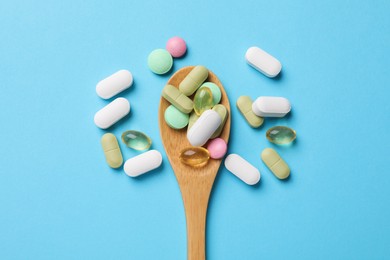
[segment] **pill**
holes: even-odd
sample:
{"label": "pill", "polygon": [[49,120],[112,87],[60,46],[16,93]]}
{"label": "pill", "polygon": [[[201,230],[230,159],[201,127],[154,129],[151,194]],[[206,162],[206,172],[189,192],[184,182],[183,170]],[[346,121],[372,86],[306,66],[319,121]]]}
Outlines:
{"label": "pill", "polygon": [[217,129],[221,123],[222,122],[221,118],[217,112],[213,110],[206,110],[193,125],[188,131],[187,134],[187,138],[191,145],[194,146],[203,146]]}
{"label": "pill", "polygon": [[185,113],[190,113],[193,109],[193,101],[185,95],[179,91],[179,89],[173,86],[168,84],[163,88],[162,95],[165,99],[173,105],[182,112]]}
{"label": "pill", "polygon": [[276,126],[271,128],[266,132],[266,138],[271,142],[277,144],[288,144],[295,140],[296,138],[296,131],[288,127],[282,126]]}
{"label": "pill", "polygon": [[189,118],[188,126],[187,131],[188,131],[199,118],[199,117],[195,112],[194,110],[190,115]]}
{"label": "pill", "polygon": [[116,135],[114,135],[110,133],[107,133],[102,136],[101,140],[101,144],[104,152],[107,164],[112,168],[118,168],[122,165],[123,161],[123,159],[121,151],[117,140],[115,136]]}
{"label": "pill", "polygon": [[211,137],[212,139],[217,137],[221,134],[228,117],[228,111],[225,106],[221,104],[218,104],[213,107],[213,110],[217,112],[221,118],[222,121],[220,125],[216,131],[215,131]]}
{"label": "pill", "polygon": [[183,149],[180,153],[179,158],[181,162],[182,163],[189,166],[194,167],[201,167],[205,166],[208,162],[210,157],[209,151],[206,149],[202,147],[190,147]]}
{"label": "pill", "polygon": [[264,120],[263,118],[258,116],[253,113],[252,108],[252,101],[250,97],[248,96],[240,96],[237,101],[236,104],[237,107],[246,120],[250,125],[252,127],[256,128],[262,125]]}
{"label": "pill", "polygon": [[273,148],[267,148],[262,151],[261,156],[261,157],[263,161],[275,176],[280,179],[285,179],[289,176],[290,172],[290,170],[287,164],[286,163]]}
{"label": "pill", "polygon": [[94,117],[94,121],[95,123],[99,128],[106,129],[108,128],[124,117],[129,113],[130,109],[130,104],[128,100],[124,98],[120,97],[121,98],[117,98],[97,112]]}
{"label": "pill", "polygon": [[227,145],[225,141],[221,138],[215,138],[210,141],[207,146],[207,150],[208,150],[212,159],[220,159],[226,154],[227,150]]}
{"label": "pill", "polygon": [[139,131],[131,130],[129,130],[122,133],[121,138],[124,144],[128,147],[137,150],[145,150],[149,149],[152,143],[152,141],[149,136]]}
{"label": "pill", "polygon": [[150,150],[127,160],[124,165],[124,170],[127,175],[131,177],[136,177],[143,174],[153,170],[157,168],[161,165],[162,161],[162,156],[160,152],[156,150]]}
{"label": "pill", "polygon": [[282,117],[289,113],[291,109],[291,106],[289,100],[283,97],[282,97],[260,96],[262,97],[258,97],[252,105],[252,110],[255,115],[262,117]]}
{"label": "pill", "polygon": [[177,36],[170,38],[167,43],[166,46],[167,51],[175,58],[179,58],[183,56],[186,52],[187,47],[186,46],[186,42],[181,38]]}
{"label": "pill", "polygon": [[258,47],[250,47],[247,51],[245,55],[246,60],[249,65],[261,72],[265,75],[272,78],[273,77],[277,76],[280,72],[282,68],[281,62],[263,50]]}
{"label": "pill", "polygon": [[194,67],[191,71],[183,80],[179,85],[179,90],[187,96],[189,96],[193,94],[201,85],[207,78],[208,76],[208,71],[206,67],[199,65]]}
{"label": "pill", "polygon": [[206,87],[200,89],[198,89],[195,95],[194,100],[194,110],[196,114],[200,116],[204,111],[212,108],[213,106],[213,100],[212,93],[210,89]]}
{"label": "pill", "polygon": [[115,73],[100,81],[96,86],[96,91],[99,97],[103,98],[104,99],[108,99],[123,91],[131,86],[133,82],[133,77],[129,70],[120,70],[119,71]]}
{"label": "pill", "polygon": [[189,115],[182,112],[172,105],[171,105],[165,110],[164,117],[165,121],[168,125],[169,126],[174,129],[181,129],[187,126],[189,119]]}
{"label": "pill", "polygon": [[224,163],[226,168],[237,177],[246,183],[250,185],[253,185],[259,182],[260,178],[260,173],[258,169],[256,168],[243,158],[237,154],[231,154],[226,157],[226,158]]}
{"label": "pill", "polygon": [[156,49],[149,54],[148,59],[148,65],[151,71],[155,73],[156,74],[164,74],[168,72],[169,72],[172,67],[173,63],[173,60],[171,54],[167,51],[163,49]]}
{"label": "pill", "polygon": [[206,82],[202,84],[202,85],[199,89],[206,87],[207,87],[211,90],[213,98],[213,105],[215,105],[219,103],[221,99],[222,96],[220,88],[214,83],[210,82]]}

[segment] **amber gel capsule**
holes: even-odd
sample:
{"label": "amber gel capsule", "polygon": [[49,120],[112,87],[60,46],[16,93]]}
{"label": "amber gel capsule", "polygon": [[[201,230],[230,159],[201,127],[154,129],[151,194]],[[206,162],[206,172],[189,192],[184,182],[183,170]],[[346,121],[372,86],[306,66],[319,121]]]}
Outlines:
{"label": "amber gel capsule", "polygon": [[200,116],[204,111],[212,108],[214,104],[213,103],[213,98],[211,90],[207,87],[202,87],[204,88],[200,88],[196,93],[194,99],[194,110],[197,115]]}
{"label": "amber gel capsule", "polygon": [[108,165],[112,168],[118,168],[122,165],[123,161],[123,159],[121,151],[117,140],[115,136],[116,135],[114,135],[110,133],[107,133],[102,136],[101,141],[102,146],[105,156]]}
{"label": "amber gel capsule", "polygon": [[182,150],[179,157],[180,161],[184,164],[193,167],[202,167],[206,165],[207,164],[210,157],[208,150],[202,147],[190,147]]}

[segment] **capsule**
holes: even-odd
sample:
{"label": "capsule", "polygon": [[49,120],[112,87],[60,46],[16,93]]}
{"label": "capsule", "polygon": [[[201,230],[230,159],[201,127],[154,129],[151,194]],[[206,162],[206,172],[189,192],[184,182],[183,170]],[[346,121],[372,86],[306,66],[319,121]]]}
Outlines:
{"label": "capsule", "polygon": [[143,174],[153,170],[157,168],[161,165],[162,161],[162,156],[160,152],[156,150],[151,150],[131,158],[126,161],[124,165],[124,170],[127,175],[131,177],[136,177]]}
{"label": "capsule", "polygon": [[290,170],[287,164],[286,163],[273,148],[267,148],[263,150],[261,154],[261,158],[263,161],[275,176],[280,179],[286,179],[290,174]]}
{"label": "capsule", "polygon": [[179,91],[179,89],[173,86],[168,84],[164,88],[162,92],[162,96],[169,102],[179,110],[184,113],[190,113],[193,109],[193,101],[185,95]]}
{"label": "capsule", "polygon": [[263,50],[258,47],[254,46],[255,47],[250,47],[247,51],[245,55],[246,60],[248,64],[265,75],[272,78],[278,75],[280,72],[282,68],[280,61]]}
{"label": "capsule", "polygon": [[291,108],[291,106],[289,100],[283,97],[282,97],[260,96],[262,97],[258,97],[252,105],[252,110],[255,115],[262,117],[283,117],[288,113],[290,112]]}
{"label": "capsule", "polygon": [[187,138],[192,146],[203,146],[218,128],[222,122],[221,118],[217,112],[213,110],[206,110],[192,126],[187,133]]}
{"label": "capsule", "polygon": [[188,96],[192,95],[201,85],[207,78],[208,76],[208,71],[206,67],[199,65],[194,67],[191,71],[183,80],[179,85],[179,89],[184,95]]}
{"label": "capsule", "polygon": [[123,142],[124,143],[125,143],[127,147],[137,150],[145,150],[149,149],[152,143],[152,141],[149,136],[141,132],[133,130],[129,130],[124,132],[123,131],[121,138]]}
{"label": "capsule", "polygon": [[266,137],[269,141],[273,143],[282,145],[284,144],[288,144],[292,142],[296,139],[296,134],[295,130],[285,126],[275,126],[271,128],[266,132]]}
{"label": "capsule", "polygon": [[199,88],[195,95],[194,100],[194,110],[196,114],[200,116],[204,111],[212,108],[214,104],[213,103],[213,98],[211,90],[207,87]]}
{"label": "capsule", "polygon": [[122,165],[123,161],[122,153],[121,152],[117,139],[114,134],[109,133],[107,133],[102,136],[101,140],[101,144],[104,152],[107,164],[112,168],[118,168]]}
{"label": "capsule", "polygon": [[224,163],[226,168],[237,177],[249,185],[253,185],[259,182],[261,176],[259,170],[243,158],[237,154],[231,154],[226,157],[226,158]]}
{"label": "capsule", "polygon": [[209,151],[206,149],[202,147],[191,147],[183,149],[180,153],[179,158],[181,162],[182,163],[189,166],[194,167],[201,167],[205,166],[208,162],[210,157]]}
{"label": "capsule", "polygon": [[115,73],[100,81],[96,86],[96,91],[99,97],[103,98],[104,99],[108,99],[123,91],[131,86],[133,82],[133,77],[130,71],[126,70],[119,70],[119,71]]}
{"label": "capsule", "polygon": [[240,96],[237,101],[236,105],[239,110],[251,127],[255,128],[259,127],[263,124],[264,118],[260,117],[253,113],[252,108],[252,101],[250,97],[248,96]]}
{"label": "capsule", "polygon": [[100,128],[105,129],[109,128],[111,126],[124,117],[129,113],[130,109],[130,104],[128,100],[124,98],[121,97],[116,99],[104,107],[95,114],[94,119],[95,124]]}
{"label": "capsule", "polygon": [[218,137],[221,134],[228,117],[228,111],[225,106],[221,104],[218,104],[214,106],[212,110],[216,111],[218,113],[221,118],[222,122],[218,128],[213,134],[211,137],[211,139]]}

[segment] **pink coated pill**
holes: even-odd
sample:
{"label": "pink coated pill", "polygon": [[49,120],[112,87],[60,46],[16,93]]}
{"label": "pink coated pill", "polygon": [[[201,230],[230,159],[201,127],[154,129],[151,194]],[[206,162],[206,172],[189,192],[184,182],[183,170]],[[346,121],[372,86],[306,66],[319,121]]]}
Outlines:
{"label": "pink coated pill", "polygon": [[225,141],[221,138],[215,138],[210,141],[207,147],[208,152],[209,151],[211,159],[220,159],[226,154],[227,150],[227,145]]}
{"label": "pink coated pill", "polygon": [[186,52],[187,47],[185,41],[181,38],[176,36],[171,38],[170,38],[167,43],[166,46],[167,51],[172,55],[172,57],[178,58],[183,56]]}

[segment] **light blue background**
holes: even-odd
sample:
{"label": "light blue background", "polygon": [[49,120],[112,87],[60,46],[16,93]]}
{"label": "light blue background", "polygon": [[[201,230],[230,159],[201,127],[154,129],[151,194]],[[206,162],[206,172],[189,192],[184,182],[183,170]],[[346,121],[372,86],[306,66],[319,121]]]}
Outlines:
{"label": "light blue background", "polygon": [[[390,99],[389,80],[390,54],[390,1],[282,1],[94,1],[82,1],[1,1],[0,6],[0,121],[0,259],[186,259],[186,236],[184,212],[179,189],[160,140],[157,115],[161,89],[171,75],[157,76],[148,70],[146,63],[149,52],[157,48],[164,48],[168,37],[180,35],[187,41],[189,50],[187,56],[174,62],[174,70],[189,65],[204,64],[218,75],[228,93],[232,107],[232,125],[229,152],[239,153],[262,172],[261,183],[253,188],[246,185],[221,166],[209,206],[207,234],[207,259],[384,259],[390,257],[390,172],[389,159]],[[132,71],[135,81],[134,86],[121,95],[131,100],[131,115],[111,129],[118,137],[126,129],[144,130],[154,140],[153,147],[164,154],[163,166],[159,170],[136,179],[126,176],[122,170],[112,170],[106,165],[100,144],[100,137],[104,132],[93,124],[93,114],[107,103],[96,95],[95,86],[98,81],[123,67]],[[266,120],[262,128],[255,130],[247,125],[234,105],[239,95],[273,95],[289,97],[293,108],[291,115],[283,119]],[[283,65],[283,75],[277,79],[269,79],[248,66],[244,59],[246,48],[257,45],[279,58]],[[292,168],[291,178],[285,182],[277,180],[260,160],[259,153],[268,146],[276,148]],[[278,123],[296,128],[298,140],[292,147],[275,147],[266,140],[265,131]],[[125,159],[139,154],[121,145]]]}

